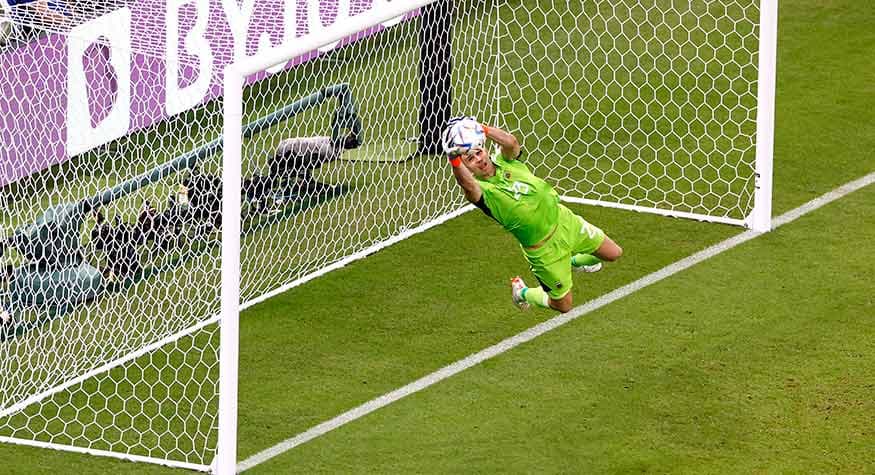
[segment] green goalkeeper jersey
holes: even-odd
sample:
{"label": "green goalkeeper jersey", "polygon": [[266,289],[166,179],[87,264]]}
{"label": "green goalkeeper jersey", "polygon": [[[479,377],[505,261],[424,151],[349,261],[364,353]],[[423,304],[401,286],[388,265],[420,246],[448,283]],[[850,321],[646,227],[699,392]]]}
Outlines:
{"label": "green goalkeeper jersey", "polygon": [[496,171],[494,177],[477,179],[482,189],[484,210],[503,226],[507,230],[526,248],[541,241],[549,235],[558,221],[560,204],[558,195],[548,183],[532,174],[526,165],[518,160],[509,160],[500,154],[494,160]]}

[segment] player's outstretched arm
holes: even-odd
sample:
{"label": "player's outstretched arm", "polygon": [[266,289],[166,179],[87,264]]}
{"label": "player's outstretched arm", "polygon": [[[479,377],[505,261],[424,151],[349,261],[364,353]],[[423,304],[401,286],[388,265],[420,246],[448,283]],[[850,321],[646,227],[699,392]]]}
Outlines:
{"label": "player's outstretched arm", "polygon": [[511,160],[517,159],[520,155],[521,147],[520,143],[514,135],[496,127],[490,127],[484,124],[483,123],[482,127],[487,138],[491,139],[499,145],[502,154],[506,159]]}
{"label": "player's outstretched arm", "polygon": [[466,198],[469,202],[476,204],[482,197],[482,191],[479,184],[469,169],[465,166],[461,164],[461,160],[460,156],[455,158],[450,158],[450,162],[453,168],[453,173],[457,182],[463,190]]}

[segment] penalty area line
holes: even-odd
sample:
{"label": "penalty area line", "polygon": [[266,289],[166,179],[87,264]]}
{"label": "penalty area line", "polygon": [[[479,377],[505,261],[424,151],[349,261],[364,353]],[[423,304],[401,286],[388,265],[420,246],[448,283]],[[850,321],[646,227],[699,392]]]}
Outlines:
{"label": "penalty area line", "polygon": [[[294,448],[368,414],[505,352],[578,318],[717,255],[761,235],[761,233],[749,230],[709,247],[573,309],[568,313],[560,315],[438,370],[402,387],[378,397],[245,459],[237,465],[238,473],[250,469]],[[772,220],[774,229],[789,223],[806,214],[875,182],[875,171],[861,178],[845,184]]]}

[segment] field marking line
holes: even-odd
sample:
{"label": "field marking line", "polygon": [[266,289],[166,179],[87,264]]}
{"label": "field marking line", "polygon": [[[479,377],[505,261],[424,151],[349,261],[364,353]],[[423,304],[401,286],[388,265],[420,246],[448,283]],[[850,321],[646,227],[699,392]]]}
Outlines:
{"label": "field marking line", "polygon": [[[402,387],[378,397],[245,459],[237,465],[237,473],[245,471],[324,434],[463,371],[591,312],[735,247],[763,234],[749,230],[709,247],[573,309],[568,313],[560,315],[438,370]],[[810,212],[875,182],[875,171],[861,178],[841,186],[799,207],[773,219],[773,230],[789,223]]]}

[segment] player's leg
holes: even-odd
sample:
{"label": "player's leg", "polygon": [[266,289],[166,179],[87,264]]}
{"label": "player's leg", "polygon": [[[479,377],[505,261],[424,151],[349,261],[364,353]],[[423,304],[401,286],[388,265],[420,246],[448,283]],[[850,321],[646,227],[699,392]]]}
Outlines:
{"label": "player's leg", "polygon": [[603,261],[613,262],[620,258],[623,252],[622,248],[611,239],[606,236],[603,242],[596,250],[591,253],[579,253],[574,255],[571,260],[572,268],[575,272],[583,272],[592,273],[601,270]]}
{"label": "player's leg", "polygon": [[572,285],[571,270],[567,263],[569,258],[566,256],[550,265],[533,266],[532,270],[541,286],[528,287],[520,277],[516,277],[511,281],[513,302],[521,309],[527,309],[531,304],[544,308],[551,308],[564,313],[572,309],[573,299],[571,291]]}
{"label": "player's leg", "polygon": [[535,305],[542,308],[550,308],[564,313],[570,311],[573,307],[573,296],[572,292],[568,291],[562,296],[557,298],[553,298],[550,291],[545,290],[543,286],[527,287],[524,281],[518,276],[512,280],[512,295],[514,302],[520,309],[525,310],[531,305]]}
{"label": "player's leg", "polygon": [[604,261],[614,262],[622,256],[623,252],[622,248],[614,242],[611,238],[606,236],[602,243],[594,253],[599,258]]}
{"label": "player's leg", "polygon": [[565,313],[569,311],[573,308],[573,294],[569,290],[566,295],[559,299],[550,298],[549,303],[550,307],[562,313]]}
{"label": "player's leg", "polygon": [[575,243],[571,260],[572,268],[577,272],[595,272],[601,269],[603,261],[616,261],[622,254],[622,249],[599,228],[591,224],[581,217],[576,216],[579,226],[576,238],[571,241]]}
{"label": "player's leg", "polygon": [[599,258],[592,254],[583,253],[579,253],[572,256],[571,261],[572,269],[576,272],[586,272],[590,273],[599,271],[602,267],[602,259]]}

